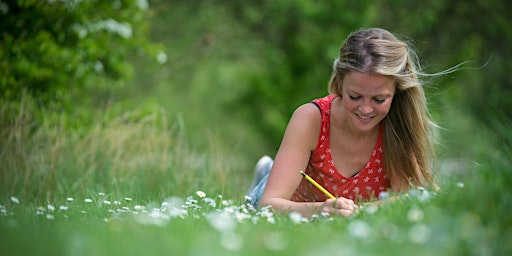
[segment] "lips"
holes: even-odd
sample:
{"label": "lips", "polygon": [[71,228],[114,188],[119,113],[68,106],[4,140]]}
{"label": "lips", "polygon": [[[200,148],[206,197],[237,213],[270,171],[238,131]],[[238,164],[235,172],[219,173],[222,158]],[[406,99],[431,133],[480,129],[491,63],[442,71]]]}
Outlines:
{"label": "lips", "polygon": [[355,114],[358,118],[359,119],[363,121],[370,121],[374,116],[361,115],[356,113]]}

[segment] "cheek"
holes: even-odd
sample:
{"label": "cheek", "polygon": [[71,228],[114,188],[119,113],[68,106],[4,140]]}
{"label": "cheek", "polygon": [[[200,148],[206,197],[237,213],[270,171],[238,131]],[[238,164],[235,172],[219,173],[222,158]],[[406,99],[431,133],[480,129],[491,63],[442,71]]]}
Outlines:
{"label": "cheek", "polygon": [[349,99],[347,99],[343,98],[342,100],[342,104],[345,108],[346,109],[351,110],[355,108],[357,108],[357,103]]}
{"label": "cheek", "polygon": [[386,114],[390,111],[391,106],[392,102],[387,102],[383,104],[382,104],[379,109],[380,112]]}

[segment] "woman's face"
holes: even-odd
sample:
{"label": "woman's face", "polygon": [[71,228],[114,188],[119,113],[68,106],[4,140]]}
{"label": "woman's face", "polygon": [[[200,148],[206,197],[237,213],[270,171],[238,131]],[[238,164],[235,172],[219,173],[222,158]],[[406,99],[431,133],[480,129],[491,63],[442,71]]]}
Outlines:
{"label": "woman's face", "polygon": [[343,78],[342,103],[347,114],[347,120],[355,129],[362,131],[369,131],[377,126],[385,117],[389,112],[395,91],[395,81],[393,77],[372,73],[363,73],[354,71],[349,73]]}

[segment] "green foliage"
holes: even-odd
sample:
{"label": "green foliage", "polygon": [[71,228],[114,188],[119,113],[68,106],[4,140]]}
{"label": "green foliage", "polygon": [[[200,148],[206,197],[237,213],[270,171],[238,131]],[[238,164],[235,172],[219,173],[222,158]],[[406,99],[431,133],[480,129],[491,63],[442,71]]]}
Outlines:
{"label": "green foliage", "polygon": [[[501,109],[510,109],[510,103],[506,100],[511,92],[508,86],[510,78],[507,74],[509,50],[507,46],[512,40],[507,11],[510,4],[505,1],[471,1],[471,3],[447,1],[422,2],[397,0],[368,2],[348,1],[241,1],[175,1],[172,5],[164,1],[154,1],[157,12],[153,24],[167,24],[154,26],[152,38],[166,42],[169,66],[161,70],[152,70],[142,76],[146,90],[149,76],[154,92],[177,95],[176,105],[166,100],[160,102],[184,115],[192,131],[206,119],[212,116],[221,123],[225,115],[212,113],[218,110],[229,115],[231,125],[255,130],[255,135],[262,134],[260,141],[268,154],[276,149],[292,111],[301,104],[327,93],[327,82],[330,75],[332,62],[338,52],[340,45],[349,32],[365,27],[383,27],[410,41],[415,45],[420,56],[424,71],[434,73],[466,61],[461,70],[450,75],[437,77],[431,81],[427,90],[433,116],[442,127],[448,128],[442,139],[454,146],[468,148],[451,139],[463,136],[455,131],[468,130],[452,120],[475,119],[485,128],[497,132],[490,124],[489,114]],[[189,99],[200,99],[215,107],[203,116],[201,110],[196,111],[192,108],[183,109],[178,106]],[[241,120],[251,128],[233,124]],[[504,113],[503,119],[511,120],[510,115]],[[234,132],[230,131],[226,136],[227,141]],[[230,129],[219,125],[219,130]]]}
{"label": "green foliage", "polygon": [[[512,34],[508,20],[509,3],[505,1],[384,1],[322,1],[156,0],[151,2],[152,20],[147,20],[149,11],[136,5],[142,1],[0,1],[0,93],[11,100],[3,100],[0,109],[0,235],[2,254],[121,254],[316,255],[320,254],[421,255],[510,255],[512,195],[509,188],[512,183],[510,102],[509,49]],[[434,81],[428,92],[437,121],[451,130],[441,130],[445,151],[441,158],[470,155],[457,161],[464,169],[445,168],[441,174],[441,190],[429,200],[410,197],[349,219],[320,220],[298,224],[285,215],[275,215],[276,224],[256,220],[264,214],[247,211],[254,215],[237,223],[231,233],[220,232],[210,222],[223,208],[201,204],[185,218],[170,216],[161,203],[171,194],[183,198],[198,190],[240,200],[247,188],[254,159],[275,149],[290,113],[300,104],[325,93],[332,62],[342,41],[351,30],[371,26],[379,26],[414,39],[426,70],[435,72],[464,61],[472,61],[468,68]],[[167,53],[158,55],[163,65],[137,58],[141,52],[157,53],[144,36],[149,31],[152,39],[165,45]],[[64,112],[37,103],[44,97],[70,100],[75,105]],[[124,38],[122,33],[107,29],[109,23],[123,27],[124,21],[132,25],[132,37]],[[109,87],[120,87],[127,80],[128,87],[114,91]],[[92,198],[93,204],[85,202],[84,198]],[[20,199],[18,205],[10,196]]]}
{"label": "green foliage", "polygon": [[[381,12],[377,23],[399,33],[404,34],[415,40],[428,70],[432,72],[436,72],[450,66],[465,62],[469,62],[462,69],[452,76],[448,76],[437,81],[439,89],[432,99],[437,105],[436,110],[442,113],[442,125],[446,124],[452,128],[459,130],[467,128],[458,126],[453,127],[450,118],[460,119],[459,115],[467,113],[478,122],[478,126],[495,134],[498,143],[505,143],[510,147],[512,142],[495,123],[495,118],[500,122],[510,124],[512,120],[512,115],[510,111],[503,111],[512,108],[512,103],[509,99],[512,95],[512,77],[508,72],[512,67],[509,59],[512,53],[509,46],[512,41],[512,29],[510,25],[510,16],[508,10],[512,7],[511,2],[499,0],[486,1],[482,0],[475,0],[470,2],[452,1],[381,1],[378,8]],[[464,109],[470,111],[456,111],[455,117],[445,114],[451,107],[455,109]],[[448,140],[456,134],[446,136]],[[448,93],[439,93],[441,90]]]}
{"label": "green foliage", "polygon": [[105,83],[98,83],[98,78],[106,78],[111,81],[124,80],[132,75],[131,64],[126,61],[128,57],[143,54],[156,55],[157,47],[149,43],[146,36],[148,25],[148,7],[146,1],[125,0],[107,1],[45,1],[11,0],[9,1],[0,1],[0,85],[1,97],[12,99],[17,98],[25,91],[40,98],[63,100],[69,100],[70,91],[80,90],[87,86],[94,88],[101,86],[112,86]]}
{"label": "green foliage", "polygon": [[244,106],[243,117],[252,119],[258,117],[255,125],[267,134],[269,140],[279,141],[283,131],[293,110],[300,105],[313,99],[327,94],[327,84],[331,71],[332,63],[338,52],[342,42],[348,33],[362,26],[369,26],[375,18],[375,9],[370,5],[360,2],[332,1],[276,1],[257,1],[248,3],[244,1],[231,1],[226,7],[239,22],[246,25],[252,36],[264,42],[264,46],[260,50],[260,57],[263,61],[263,68],[246,78],[250,89],[242,95],[234,104]]}
{"label": "green foliage", "polygon": [[[19,103],[7,102],[0,109],[0,120],[9,122],[1,123],[0,140],[2,147],[0,151],[0,195],[13,195],[23,200],[33,200],[42,202],[69,195],[82,196],[92,191],[109,191],[121,194],[131,191],[132,196],[147,198],[158,195],[193,193],[199,185],[212,192],[231,194],[241,194],[245,192],[245,187],[238,185],[245,182],[246,178],[243,174],[235,172],[243,164],[236,157],[237,148],[222,148],[214,138],[207,144],[210,148],[205,152],[194,150],[184,138],[185,129],[181,120],[170,122],[164,110],[159,106],[150,102],[146,102],[131,110],[125,108],[109,108],[105,113],[95,112],[83,119],[91,119],[76,128],[71,118],[76,113],[80,116],[81,108],[65,115],[59,115],[51,112],[38,117],[32,115],[37,104],[28,96]],[[18,113],[14,116],[8,116],[13,112]],[[19,106],[16,110],[8,107]]]}

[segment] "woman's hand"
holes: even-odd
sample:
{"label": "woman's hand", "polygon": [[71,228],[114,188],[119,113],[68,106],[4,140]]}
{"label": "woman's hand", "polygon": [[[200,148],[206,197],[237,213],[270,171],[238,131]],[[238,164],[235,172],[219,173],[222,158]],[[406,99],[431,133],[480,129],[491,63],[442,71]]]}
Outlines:
{"label": "woman's hand", "polygon": [[327,199],[323,204],[321,208],[321,212],[326,212],[330,214],[343,215],[341,216],[347,217],[351,216],[353,214],[358,212],[359,208],[359,206],[352,200],[347,198],[341,197],[340,198],[334,199]]}

